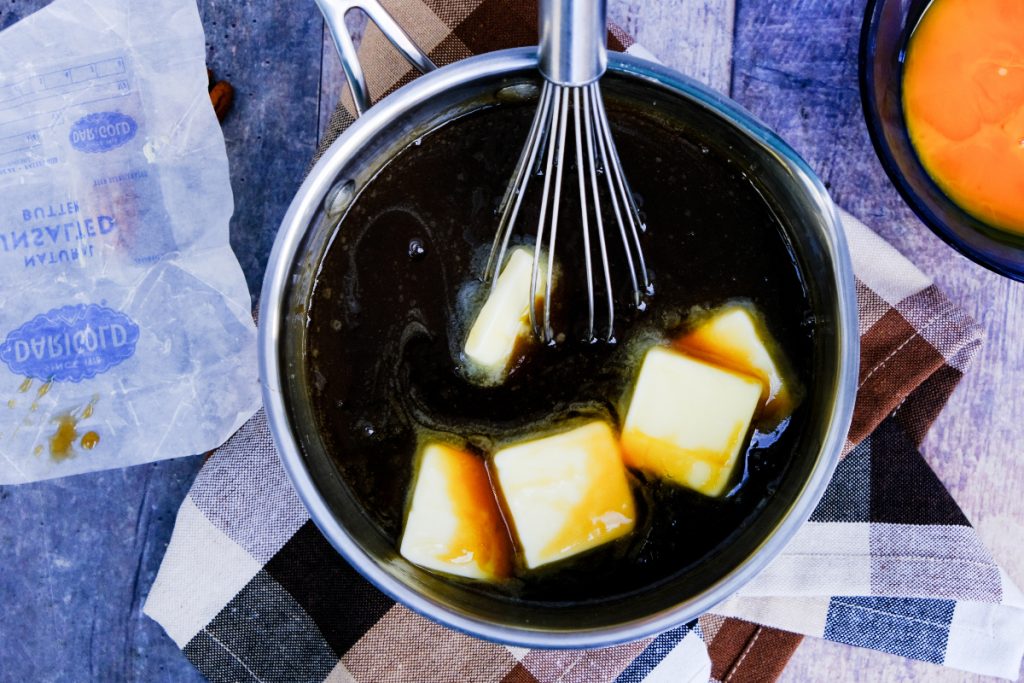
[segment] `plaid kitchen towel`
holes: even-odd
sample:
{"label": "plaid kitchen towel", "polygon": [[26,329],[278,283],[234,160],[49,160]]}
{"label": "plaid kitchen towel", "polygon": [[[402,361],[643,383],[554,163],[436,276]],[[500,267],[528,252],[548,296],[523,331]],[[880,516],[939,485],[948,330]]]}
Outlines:
{"label": "plaid kitchen towel", "polygon": [[[805,634],[978,672],[1016,679],[1024,646],[1024,598],[985,550],[966,518],[920,455],[918,446],[980,345],[979,328],[886,243],[850,216],[843,216],[856,271],[862,353],[857,409],[844,457],[815,513],[784,552],[738,595],[696,621],[642,642],[591,651],[534,651],[489,643],[449,630],[412,613],[375,590],[342,560],[310,521],[281,468],[262,411],[209,459],[180,509],[174,533],[145,608],[205,675],[215,681],[677,681],[770,681],[777,677]],[[532,4],[497,0],[395,0],[385,3],[437,63],[445,64],[478,52],[536,42]],[[371,26],[360,48],[371,90],[378,98],[416,76]],[[344,105],[334,115],[325,146],[353,120]],[[625,33],[612,29],[609,44],[618,49],[640,52]]]}

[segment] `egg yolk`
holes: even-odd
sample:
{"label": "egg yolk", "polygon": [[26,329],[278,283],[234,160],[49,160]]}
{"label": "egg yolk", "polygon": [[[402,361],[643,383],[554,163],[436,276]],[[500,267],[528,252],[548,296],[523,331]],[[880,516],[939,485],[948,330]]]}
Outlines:
{"label": "egg yolk", "polygon": [[925,13],[909,43],[903,77],[904,110],[910,138],[925,169],[952,200],[986,224],[1024,235],[1024,3],[1019,0],[935,0]]}

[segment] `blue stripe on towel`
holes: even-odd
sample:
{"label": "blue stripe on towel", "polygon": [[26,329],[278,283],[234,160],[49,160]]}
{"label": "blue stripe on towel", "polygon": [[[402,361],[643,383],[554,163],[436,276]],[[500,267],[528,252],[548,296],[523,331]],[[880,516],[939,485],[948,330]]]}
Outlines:
{"label": "blue stripe on towel", "polygon": [[935,599],[879,597],[838,597],[831,598],[824,635],[825,639],[856,646],[870,648],[937,664],[943,662],[956,601]]}
{"label": "blue stripe on towel", "polygon": [[640,683],[693,629],[696,622],[692,622],[661,634],[654,639],[616,679],[614,683]]}

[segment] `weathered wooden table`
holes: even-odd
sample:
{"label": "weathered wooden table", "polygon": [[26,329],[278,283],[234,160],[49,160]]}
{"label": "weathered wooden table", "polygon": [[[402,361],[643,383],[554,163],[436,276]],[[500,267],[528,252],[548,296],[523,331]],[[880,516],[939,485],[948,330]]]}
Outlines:
{"label": "weathered wooden table", "polygon": [[[1024,586],[1024,467],[1019,458],[1024,431],[1024,285],[1009,282],[956,255],[928,231],[903,204],[875,158],[862,117],[857,82],[858,41],[865,0],[611,0],[612,17],[666,63],[731,95],[784,136],[823,178],[839,204],[868,223],[916,263],[985,327],[989,340],[925,442],[926,455],[1002,565]],[[186,681],[200,678],[158,626],[140,613],[172,529],[176,511],[202,461],[194,457],[40,484],[0,488],[0,681]],[[341,89],[339,65],[311,0],[284,3],[200,0],[211,67],[238,88],[237,106],[225,125],[236,205],[230,236],[253,292],[257,292],[274,235]],[[807,639],[783,676],[786,681],[879,680],[977,681],[982,679],[878,653]],[[0,4],[0,30],[46,4],[48,0],[11,0]]]}

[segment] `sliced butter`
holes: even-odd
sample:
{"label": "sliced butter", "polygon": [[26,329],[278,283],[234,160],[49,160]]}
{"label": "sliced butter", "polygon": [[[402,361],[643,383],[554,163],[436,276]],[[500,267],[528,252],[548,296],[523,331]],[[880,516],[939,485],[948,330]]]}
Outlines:
{"label": "sliced butter", "polygon": [[623,429],[622,440],[623,457],[627,465],[669,480],[710,496],[721,495],[730,481],[739,455],[746,443],[750,425],[760,400],[762,386],[759,380],[657,346],[646,354],[634,390]]}
{"label": "sliced butter", "polygon": [[795,407],[797,393],[794,381],[784,373],[782,363],[777,360],[776,344],[764,326],[763,322],[742,305],[736,304],[724,307],[675,342],[675,347],[683,352],[758,378],[763,384],[761,399],[763,406],[762,417],[771,420],[780,420],[790,415]]}
{"label": "sliced butter", "polygon": [[[529,334],[529,312],[533,262],[533,253],[527,248],[514,249],[472,326],[465,345],[464,353],[487,382],[497,382],[502,379],[514,354],[519,338]],[[538,297],[544,290],[543,266],[538,278]]]}
{"label": "sliced butter", "polygon": [[634,503],[616,440],[610,428],[604,422],[593,422],[567,432],[520,443],[501,450],[494,457],[495,470],[527,567],[533,568],[561,560],[619,538],[633,530],[636,518]]}
{"label": "sliced butter", "polygon": [[496,580],[510,574],[512,553],[511,542],[491,487],[484,462],[473,455],[440,443],[429,443],[424,448],[410,508],[400,546],[400,554],[411,562],[425,568],[471,579]]}

